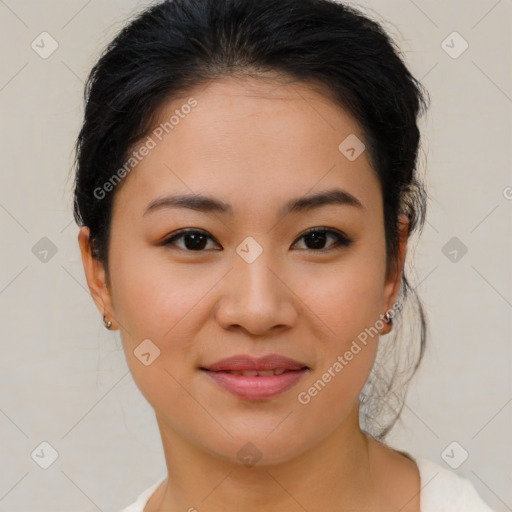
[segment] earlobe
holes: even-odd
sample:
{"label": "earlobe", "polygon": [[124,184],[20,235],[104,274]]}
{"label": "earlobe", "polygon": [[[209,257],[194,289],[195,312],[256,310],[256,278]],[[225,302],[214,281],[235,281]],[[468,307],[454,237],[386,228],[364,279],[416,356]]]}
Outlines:
{"label": "earlobe", "polygon": [[87,226],[83,226],[80,230],[78,236],[78,241],[80,249],[84,271],[89,289],[96,306],[102,315],[108,318],[113,317],[113,306],[110,291],[106,283],[106,275],[104,265],[97,259],[93,257],[90,235],[90,231]]}

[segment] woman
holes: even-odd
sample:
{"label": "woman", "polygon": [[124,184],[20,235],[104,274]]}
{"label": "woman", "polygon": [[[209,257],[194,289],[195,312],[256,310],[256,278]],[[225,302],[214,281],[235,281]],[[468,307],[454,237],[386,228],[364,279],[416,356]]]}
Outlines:
{"label": "woman", "polygon": [[[427,459],[417,459],[382,443],[400,413],[404,399],[385,422],[385,407],[396,395],[395,376],[380,361],[385,336],[399,320],[411,291],[403,269],[410,235],[423,224],[427,197],[415,171],[420,138],[416,119],[426,107],[426,93],[406,68],[395,46],[380,26],[352,8],[327,0],[177,0],[151,6],[121,31],[94,67],[88,81],[84,124],[77,140],[75,218],[80,227],[79,241],[88,287],[108,329],[119,329],[126,359],[137,385],[154,410],[162,441],[168,472],[124,511],[254,511],[330,510],[426,512],[490,511],[470,482]],[[426,336],[424,313],[418,300],[419,337],[405,348],[418,351],[416,363],[408,368],[410,379],[422,357]]]}

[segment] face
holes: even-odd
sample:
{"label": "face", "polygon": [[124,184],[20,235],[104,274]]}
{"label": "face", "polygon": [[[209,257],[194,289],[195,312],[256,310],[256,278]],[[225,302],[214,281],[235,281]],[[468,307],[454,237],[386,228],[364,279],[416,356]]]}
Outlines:
{"label": "face", "polygon": [[[338,432],[357,429],[358,396],[370,372],[377,351],[378,337],[367,332],[384,331],[382,316],[393,304],[399,289],[399,272],[386,277],[385,240],[382,199],[378,181],[365,150],[358,156],[364,137],[355,119],[307,84],[286,84],[253,79],[237,81],[225,77],[165,105],[149,138],[142,141],[148,149],[115,192],[109,255],[111,287],[106,288],[103,267],[89,255],[87,228],[82,228],[79,239],[89,286],[102,315],[105,311],[120,332],[129,368],[138,387],[154,409],[165,442],[183,443],[225,460],[238,460],[250,441],[261,457],[260,463],[276,463],[291,459]],[[241,354],[256,358],[273,353],[294,359],[309,368],[297,375],[292,386],[270,397],[240,396],[223,387],[203,369],[222,359]],[[168,196],[202,195],[220,202],[226,208],[193,208],[164,201]],[[287,210],[288,203],[331,191],[315,202],[304,201]],[[400,245],[400,266],[405,256],[405,238]],[[174,115],[171,128],[160,128]]]}

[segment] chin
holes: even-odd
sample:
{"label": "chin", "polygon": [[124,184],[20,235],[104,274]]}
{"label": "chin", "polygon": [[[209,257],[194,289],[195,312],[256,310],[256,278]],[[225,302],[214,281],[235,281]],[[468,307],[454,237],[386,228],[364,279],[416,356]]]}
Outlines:
{"label": "chin", "polygon": [[[303,440],[298,440],[284,432],[280,433],[274,432],[269,435],[272,429],[264,429],[266,432],[256,433],[253,429],[245,435],[241,433],[233,434],[233,437],[226,436],[217,440],[209,436],[207,444],[201,443],[204,449],[214,456],[225,461],[247,467],[258,467],[273,466],[285,463],[297,457],[308,448]],[[280,423],[276,422],[273,428]]]}

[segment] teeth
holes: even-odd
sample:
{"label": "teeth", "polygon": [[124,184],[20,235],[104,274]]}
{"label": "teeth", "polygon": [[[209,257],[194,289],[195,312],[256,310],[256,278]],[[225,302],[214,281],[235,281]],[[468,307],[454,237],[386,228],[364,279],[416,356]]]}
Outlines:
{"label": "teeth", "polygon": [[246,376],[256,376],[258,375],[258,371],[242,371],[244,372],[240,372],[241,375]]}
{"label": "teeth", "polygon": [[277,369],[273,370],[268,370],[254,371],[256,370],[248,371],[229,371],[226,373],[235,374],[233,375],[254,376],[267,376],[280,375],[286,371],[285,369]]}

